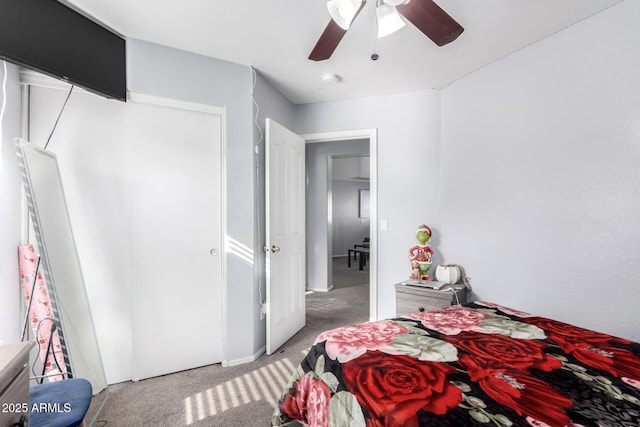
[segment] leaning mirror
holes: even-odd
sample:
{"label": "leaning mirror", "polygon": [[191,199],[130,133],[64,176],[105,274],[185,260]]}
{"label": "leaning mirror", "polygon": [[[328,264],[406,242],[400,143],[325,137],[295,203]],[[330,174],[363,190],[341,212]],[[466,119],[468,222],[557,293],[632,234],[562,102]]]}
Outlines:
{"label": "leaning mirror", "polygon": [[93,420],[86,420],[92,425],[106,402],[108,395],[107,383],[81,268],[73,235],[57,161],[56,155],[20,139],[16,139],[16,147],[28,203],[44,275],[51,299],[52,306],[63,344],[64,359],[70,376],[87,379],[91,383],[94,395],[88,415],[93,416]]}

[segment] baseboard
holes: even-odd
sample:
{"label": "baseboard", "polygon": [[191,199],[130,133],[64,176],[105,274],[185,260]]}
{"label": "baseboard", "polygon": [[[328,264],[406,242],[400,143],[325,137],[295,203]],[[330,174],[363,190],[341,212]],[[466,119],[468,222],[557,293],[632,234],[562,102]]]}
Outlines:
{"label": "baseboard", "polygon": [[309,292],[327,292],[331,291],[334,287],[332,284],[329,288],[316,288],[318,289],[312,288],[306,288],[306,291]]}
{"label": "baseboard", "polygon": [[252,355],[245,358],[236,359],[230,360],[223,360],[220,364],[224,367],[230,367],[244,364],[249,363],[254,361],[263,354],[264,354],[266,350],[266,346],[262,346],[257,352]]}

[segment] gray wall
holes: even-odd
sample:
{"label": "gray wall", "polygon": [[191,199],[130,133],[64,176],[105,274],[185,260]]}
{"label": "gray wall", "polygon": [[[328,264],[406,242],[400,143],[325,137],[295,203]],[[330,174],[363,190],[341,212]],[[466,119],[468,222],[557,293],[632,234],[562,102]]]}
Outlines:
{"label": "gray wall", "polygon": [[353,140],[349,141],[341,141],[310,143],[306,145],[306,162],[308,182],[307,189],[306,227],[307,245],[307,279],[306,288],[322,291],[332,287],[332,266],[329,261],[332,250],[330,239],[328,217],[328,200],[327,195],[329,191],[330,173],[328,169],[328,157],[334,155],[355,155],[369,153],[369,140]]}
{"label": "gray wall", "polygon": [[[266,277],[264,273],[265,257],[261,249],[265,243],[265,226],[264,222],[265,204],[265,121],[267,117],[290,129],[293,128],[294,113],[295,109],[294,105],[268,83],[260,73],[256,72],[254,76],[254,85],[252,94],[254,102],[253,106],[254,124],[254,137],[255,147],[254,154],[256,189],[257,232],[255,245],[258,256],[255,257],[255,286],[260,291],[252,304],[259,314],[260,312],[260,302],[264,302],[266,298]],[[254,345],[255,350],[264,348],[266,340],[266,328],[265,321],[258,316],[254,324],[256,331]]]}
{"label": "gray wall", "polygon": [[[140,41],[127,40],[128,90],[133,92],[222,107],[226,108],[226,125],[225,168],[227,189],[226,194],[226,241],[245,248],[254,253],[254,259],[262,255],[256,249],[255,232],[256,213],[254,207],[255,187],[253,171],[253,110],[251,101],[252,77],[250,68]],[[226,329],[223,333],[226,338],[225,355],[227,360],[239,359],[256,352],[255,343],[260,332],[255,326],[259,314],[255,308],[258,300],[258,290],[254,283],[254,264],[231,251],[226,251],[226,284],[226,299],[223,304]],[[243,330],[242,334],[237,333],[238,328]]]}
{"label": "gray wall", "polygon": [[[0,156],[0,344],[19,341],[23,320],[20,315],[20,306],[24,304],[20,293],[17,248],[21,243],[22,216],[21,201],[21,190],[22,186],[14,146],[14,138],[20,136],[21,95],[18,71],[14,65],[7,63],[6,93],[2,93],[2,88],[0,87],[0,109],[2,100],[6,94],[6,101],[4,115],[2,119],[2,147]],[[0,86],[5,76],[3,63],[0,59]]]}
{"label": "gray wall", "polygon": [[442,90],[305,105],[298,107],[296,124],[299,133],[378,127],[378,219],[389,221],[389,231],[379,233],[379,317],[391,316],[394,312],[393,284],[407,276],[407,249],[414,244],[416,226],[424,222],[433,228],[434,266],[443,261],[462,264],[471,278],[477,296],[640,341],[639,287],[640,203],[639,189],[640,91],[638,77],[640,71],[639,42],[634,25],[640,18],[640,3],[627,1],[478,71]]}
{"label": "gray wall", "polygon": [[477,297],[640,341],[640,163],[640,40],[636,24],[640,19],[640,2],[625,1],[599,14],[462,79],[443,91],[443,127],[442,248],[446,261],[461,263],[467,270]]}
{"label": "gray wall", "polygon": [[333,179],[331,188],[332,211],[332,242],[331,253],[334,257],[348,255],[348,249],[353,249],[354,245],[362,243],[365,237],[369,237],[370,231],[370,222],[368,218],[359,218],[360,198],[360,190],[369,190],[369,182],[365,182],[338,180]]}
{"label": "gray wall", "polygon": [[225,318],[225,358],[233,363],[250,360],[261,353],[265,345],[265,324],[260,315],[260,305],[265,298],[264,256],[262,249],[264,243],[264,123],[268,116],[286,127],[293,128],[295,106],[271,86],[261,75],[250,68],[140,41],[128,41],[128,85],[130,91],[225,107],[227,120],[225,149],[227,242],[233,242],[253,254],[252,263],[247,263],[246,259],[227,252]]}
{"label": "gray wall", "polygon": [[378,219],[388,221],[388,231],[378,231],[378,317],[390,317],[395,315],[395,302],[394,285],[409,276],[408,249],[416,243],[415,234],[418,225],[428,223],[434,230],[433,247],[437,254],[440,236],[440,216],[441,212],[439,196],[440,166],[440,93],[433,91],[421,91],[382,97],[372,97],[333,102],[302,105],[297,108],[296,129],[300,134],[346,130],[378,128]]}

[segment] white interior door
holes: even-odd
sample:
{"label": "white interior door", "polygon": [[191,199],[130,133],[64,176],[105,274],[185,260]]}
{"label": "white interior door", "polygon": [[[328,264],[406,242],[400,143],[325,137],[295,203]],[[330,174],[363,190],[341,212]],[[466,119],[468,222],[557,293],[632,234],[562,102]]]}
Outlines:
{"label": "white interior door", "polygon": [[221,115],[212,114],[145,103],[129,102],[130,120],[136,125],[129,131],[132,166],[131,184],[135,189],[135,197],[132,203],[133,223],[131,244],[134,255],[133,335],[134,379],[142,379],[216,363],[222,360],[221,317],[222,247],[221,194]]}
{"label": "white interior door", "polygon": [[302,138],[270,119],[266,119],[266,155],[265,164],[266,239],[266,351],[269,355],[274,352],[305,325],[305,142]]}

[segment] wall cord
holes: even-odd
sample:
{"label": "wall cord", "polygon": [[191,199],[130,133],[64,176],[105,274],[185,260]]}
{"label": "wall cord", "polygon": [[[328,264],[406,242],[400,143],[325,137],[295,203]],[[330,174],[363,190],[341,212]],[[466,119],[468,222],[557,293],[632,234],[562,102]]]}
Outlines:
{"label": "wall cord", "polygon": [[[257,74],[255,68],[251,67],[253,81],[252,83],[251,96],[252,102],[255,108],[254,123],[259,135],[258,139],[254,146],[255,170],[255,198],[257,228],[258,242],[260,247],[263,246],[261,228],[261,216],[259,195],[260,181],[260,155],[260,146],[263,141],[263,133],[258,121],[260,109],[258,104],[254,96],[254,92],[257,82]],[[258,291],[260,312],[264,314],[264,303],[262,295],[261,283],[258,281]]]}
{"label": "wall cord", "polygon": [[64,110],[72,92],[74,88],[73,84],[68,93],[64,103],[55,122],[51,132],[43,148],[46,150],[50,142],[52,136],[56,129],[61,116]]}

